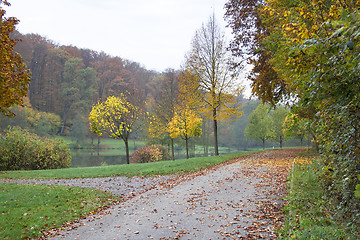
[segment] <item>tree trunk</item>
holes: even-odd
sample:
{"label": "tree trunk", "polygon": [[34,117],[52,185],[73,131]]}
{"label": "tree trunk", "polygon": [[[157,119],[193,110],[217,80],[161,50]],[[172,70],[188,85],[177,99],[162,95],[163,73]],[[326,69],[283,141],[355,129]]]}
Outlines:
{"label": "tree trunk", "polygon": [[281,149],[283,145],[283,140],[281,136],[280,137],[280,142],[279,140],[280,146]]}
{"label": "tree trunk", "polygon": [[189,155],[188,142],[188,138],[187,137],[185,138],[186,144],[186,151],[187,159],[189,159]]}
{"label": "tree trunk", "polygon": [[262,139],[263,151],[265,148],[265,138]]}
{"label": "tree trunk", "polygon": [[216,157],[218,154],[219,156],[218,147],[218,131],[217,120],[217,116],[216,109],[213,110],[214,127],[214,148]]}
{"label": "tree trunk", "polygon": [[172,156],[172,160],[175,160],[174,147],[174,140],[175,139],[171,138],[171,146]]}
{"label": "tree trunk", "polygon": [[128,140],[124,140],[126,151],[126,163],[129,164],[130,164],[129,157],[129,149]]}

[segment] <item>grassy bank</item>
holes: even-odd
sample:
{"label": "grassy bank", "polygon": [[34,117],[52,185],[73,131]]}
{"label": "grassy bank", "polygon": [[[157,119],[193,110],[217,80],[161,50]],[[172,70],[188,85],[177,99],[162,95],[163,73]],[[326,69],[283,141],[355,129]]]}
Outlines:
{"label": "grassy bank", "polygon": [[23,239],[36,238],[42,236],[41,231],[48,231],[53,228],[57,228],[69,221],[73,221],[92,212],[102,208],[110,204],[114,201],[119,200],[107,193],[102,191],[75,187],[57,186],[26,185],[18,184],[6,184],[2,183],[0,186],[0,210],[1,214],[0,221],[0,239]]}
{"label": "grassy bank", "polygon": [[301,156],[296,159],[290,178],[289,185],[288,205],[286,209],[286,221],[281,233],[280,239],[297,239],[301,240],[314,239],[359,239],[360,236],[357,236],[352,233],[352,226],[346,226],[340,222],[333,218],[336,210],[331,201],[327,196],[328,194],[326,187],[323,180],[329,170],[325,170],[320,161],[320,157],[312,156],[311,157]]}
{"label": "grassy bank", "polygon": [[160,162],[139,164],[119,165],[102,166],[96,167],[73,168],[46,170],[22,171],[10,171],[0,172],[0,179],[43,179],[66,178],[90,178],[99,177],[122,176],[132,177],[133,176],[148,176],[172,174],[182,172],[192,172],[207,168],[238,157],[262,151],[258,151],[244,152],[239,153],[208,157],[203,157],[170,161],[164,161]]}

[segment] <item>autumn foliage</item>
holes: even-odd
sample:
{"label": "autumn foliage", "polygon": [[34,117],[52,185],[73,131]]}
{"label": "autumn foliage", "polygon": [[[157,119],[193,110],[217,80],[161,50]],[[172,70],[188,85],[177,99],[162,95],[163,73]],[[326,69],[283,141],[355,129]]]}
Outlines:
{"label": "autumn foliage", "polygon": [[165,148],[161,146],[157,146],[153,145],[154,146],[144,146],[138,149],[131,155],[130,160],[131,163],[142,163],[155,162],[164,160],[168,160],[170,157],[169,153],[167,152],[166,148]]}
{"label": "autumn foliage", "polygon": [[119,97],[111,96],[107,98],[105,102],[99,102],[98,104],[94,105],[89,115],[90,124],[90,128],[93,133],[100,136],[104,133],[106,133],[111,137],[117,139],[121,139],[124,141],[126,148],[126,153],[127,163],[129,163],[129,152],[128,141],[133,128],[135,122],[139,116],[139,108],[128,102],[125,95],[123,94]]}
{"label": "autumn foliage", "polygon": [[26,67],[20,54],[14,52],[14,47],[17,41],[17,40],[11,38],[10,35],[15,29],[15,25],[19,22],[16,18],[12,17],[8,18],[5,17],[5,10],[1,6],[3,4],[9,6],[10,4],[5,0],[0,0],[0,39],[1,39],[0,50],[0,112],[5,115],[14,115],[9,108],[15,105],[22,105],[22,97],[26,96],[28,89],[28,85],[30,81],[30,72]]}
{"label": "autumn foliage", "polygon": [[[263,1],[233,0],[227,4],[228,18],[232,27],[237,34],[237,38],[249,45],[243,37],[242,32],[248,29],[251,34],[250,43],[255,43],[252,54],[255,60],[259,52],[267,55],[267,64],[271,65],[277,76],[265,79],[267,84],[261,85],[256,83],[262,80],[266,70],[259,68],[260,72],[253,72],[255,84],[254,93],[265,101],[275,104],[285,100],[292,105],[292,112],[303,129],[311,131],[315,148],[322,154],[324,167],[331,170],[327,184],[328,193],[338,209],[337,214],[338,219],[359,226],[359,218],[360,204],[354,193],[360,182],[358,177],[360,173],[360,103],[359,81],[360,77],[359,65],[360,49],[360,14],[359,9],[360,5],[358,1],[321,1],[317,0],[305,1],[270,0]],[[240,15],[233,9],[244,9],[243,6],[250,6],[249,11],[256,16],[256,24],[254,29],[247,28],[250,18],[245,18],[245,22],[238,16],[246,16],[242,10]],[[266,95],[265,91],[275,93],[270,89],[271,85],[275,86],[274,90],[281,95],[274,94]],[[262,41],[251,41],[258,39]],[[234,52],[238,53],[235,47]]]}

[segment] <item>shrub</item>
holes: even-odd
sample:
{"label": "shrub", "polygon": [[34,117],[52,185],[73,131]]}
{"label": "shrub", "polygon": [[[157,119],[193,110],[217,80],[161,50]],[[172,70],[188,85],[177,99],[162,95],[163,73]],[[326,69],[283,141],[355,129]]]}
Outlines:
{"label": "shrub", "polygon": [[163,159],[163,155],[159,147],[153,146],[143,146],[138,149],[131,155],[130,162],[135,163],[142,163],[155,162],[159,161]]}
{"label": "shrub", "polygon": [[162,145],[155,145],[155,147],[157,147],[160,151],[162,155],[162,157],[161,161],[170,160],[171,158],[171,156],[167,148],[168,147],[166,147]]}
{"label": "shrub", "polygon": [[18,128],[11,128],[5,132],[5,135],[0,138],[0,170],[26,170],[47,169],[64,168],[69,166],[71,162],[71,154],[67,144],[60,140],[52,140],[45,138],[47,137],[42,138],[25,130]]}

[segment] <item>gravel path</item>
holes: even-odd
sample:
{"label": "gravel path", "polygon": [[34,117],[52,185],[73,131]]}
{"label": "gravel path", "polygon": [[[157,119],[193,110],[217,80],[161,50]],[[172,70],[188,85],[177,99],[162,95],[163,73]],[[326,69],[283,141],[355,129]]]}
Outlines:
{"label": "gravel path", "polygon": [[90,216],[69,227],[65,231],[57,232],[48,238],[63,239],[194,239],[276,239],[275,229],[282,224],[281,210],[284,203],[282,199],[285,193],[285,182],[293,159],[302,149],[296,150],[281,150],[264,152],[241,158],[230,164],[220,166],[193,174],[182,176],[167,176],[148,178],[127,178],[123,177],[91,179],[51,180],[18,180],[10,182],[45,184],[60,184],[95,188],[108,191],[127,199],[118,205],[112,207],[97,215]]}
{"label": "gravel path", "polygon": [[163,176],[145,178],[141,177],[134,177],[130,178],[124,177],[117,177],[95,178],[62,179],[18,179],[14,180],[10,179],[0,179],[0,183],[9,183],[32,184],[57,185],[75,186],[80,187],[98,189],[103,191],[107,191],[113,194],[121,197],[125,200],[129,199],[133,197],[156,187],[160,185],[163,185],[170,181],[174,181],[178,178],[173,175]]}

